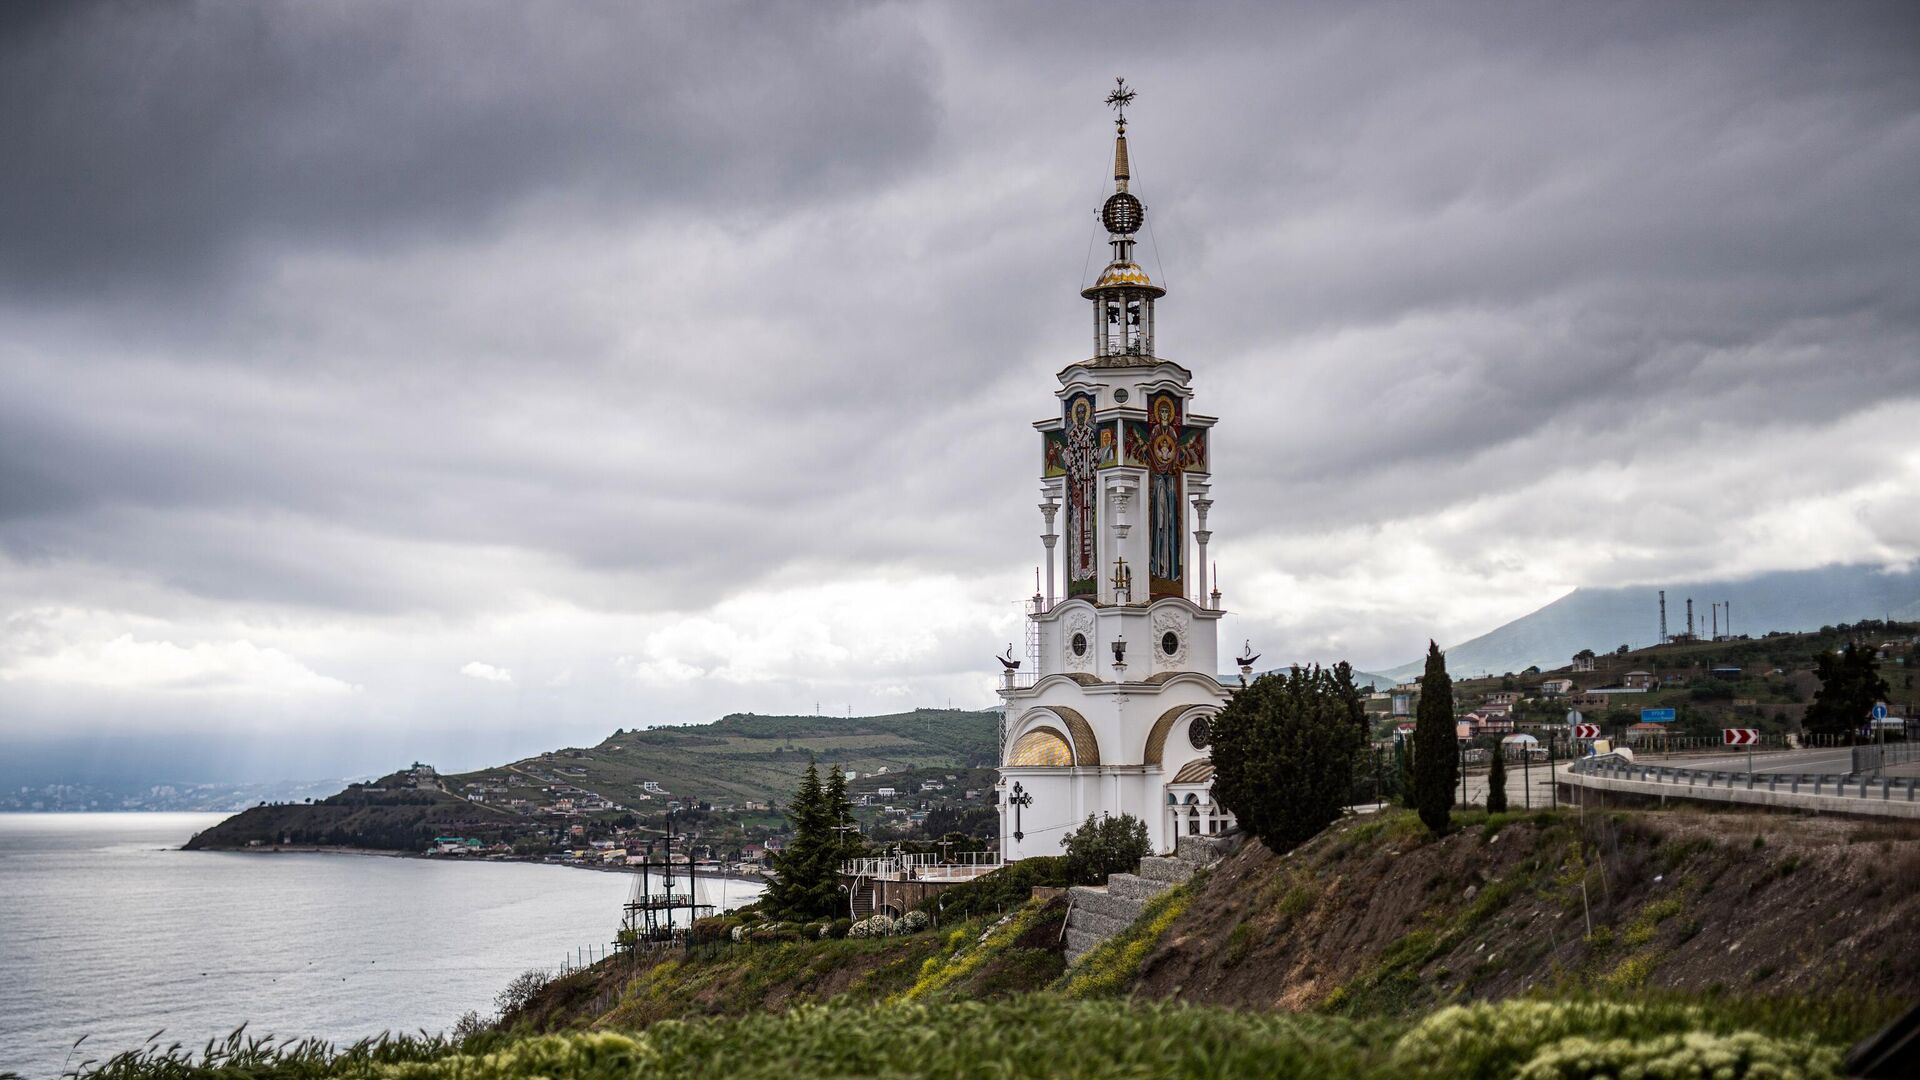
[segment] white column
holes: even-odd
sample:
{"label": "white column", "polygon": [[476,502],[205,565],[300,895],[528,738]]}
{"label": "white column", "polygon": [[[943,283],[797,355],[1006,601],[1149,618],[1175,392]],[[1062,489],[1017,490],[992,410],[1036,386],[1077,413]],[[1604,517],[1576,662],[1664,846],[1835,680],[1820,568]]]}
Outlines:
{"label": "white column", "polygon": [[1058,538],[1054,525],[1059,504],[1052,492],[1046,492],[1044,501],[1038,506],[1044,517],[1045,530],[1041,536],[1046,553],[1045,589],[1042,611],[1050,610],[1055,601],[1055,581],[1056,567],[1055,550]]}
{"label": "white column", "polygon": [[1195,603],[1203,608],[1208,606],[1208,565],[1207,547],[1212,533],[1207,526],[1207,514],[1214,502],[1209,498],[1210,484],[1200,481],[1190,483],[1192,493],[1191,504],[1195,510],[1196,526],[1193,534],[1196,543],[1197,569]]}

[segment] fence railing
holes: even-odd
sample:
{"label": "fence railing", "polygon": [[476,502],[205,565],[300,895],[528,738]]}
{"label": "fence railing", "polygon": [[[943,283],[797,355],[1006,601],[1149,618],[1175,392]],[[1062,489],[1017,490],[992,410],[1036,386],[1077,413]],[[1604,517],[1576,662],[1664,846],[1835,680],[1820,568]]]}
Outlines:
{"label": "fence railing", "polygon": [[841,873],[848,876],[898,880],[967,880],[998,868],[1002,865],[998,852],[979,852],[907,854],[850,860],[842,864]]}
{"label": "fence railing", "polygon": [[1920,760],[1920,743],[1904,742],[1859,745],[1852,747],[1852,772],[1857,773],[1877,773],[1887,766],[1909,764]]}
{"label": "fence railing", "polygon": [[1916,791],[1920,789],[1920,778],[1873,777],[1857,773],[1841,774],[1805,773],[1757,773],[1733,770],[1664,767],[1606,758],[1577,759],[1571,766],[1571,772],[1583,775],[1686,787],[1779,791],[1864,799],[1916,801]]}

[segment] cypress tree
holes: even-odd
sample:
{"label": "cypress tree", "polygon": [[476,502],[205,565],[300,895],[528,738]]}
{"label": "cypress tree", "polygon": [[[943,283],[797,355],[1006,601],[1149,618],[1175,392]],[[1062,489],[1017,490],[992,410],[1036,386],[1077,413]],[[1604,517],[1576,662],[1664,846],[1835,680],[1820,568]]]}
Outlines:
{"label": "cypress tree", "polygon": [[1395,773],[1395,785],[1398,799],[1402,806],[1408,809],[1417,809],[1414,799],[1414,786],[1410,746],[1411,736],[1403,737],[1396,734],[1394,745]]}
{"label": "cypress tree", "polygon": [[1450,810],[1458,777],[1457,735],[1453,707],[1452,682],[1446,671],[1444,656],[1432,640],[1421,684],[1421,694],[1416,714],[1413,774],[1415,807],[1424,823],[1434,834],[1444,834],[1450,827]]}
{"label": "cypress tree", "polygon": [[1496,739],[1488,775],[1489,791],[1485,808],[1491,813],[1501,813],[1507,811],[1506,774],[1503,747]]}

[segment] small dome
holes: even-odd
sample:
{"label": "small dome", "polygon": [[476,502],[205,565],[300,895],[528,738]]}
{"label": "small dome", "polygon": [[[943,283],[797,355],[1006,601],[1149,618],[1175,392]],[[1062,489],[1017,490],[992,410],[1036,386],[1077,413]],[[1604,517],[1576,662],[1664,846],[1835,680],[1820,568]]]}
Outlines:
{"label": "small dome", "polygon": [[1144,220],[1144,207],[1136,197],[1126,191],[1120,191],[1109,197],[1103,206],[1101,213],[1102,222],[1111,234],[1131,234],[1138,231]]}
{"label": "small dome", "polygon": [[1093,285],[1082,291],[1083,296],[1090,298],[1105,290],[1119,288],[1144,290],[1154,297],[1164,295],[1164,290],[1152,282],[1145,270],[1136,263],[1129,261],[1115,261],[1108,265]]}

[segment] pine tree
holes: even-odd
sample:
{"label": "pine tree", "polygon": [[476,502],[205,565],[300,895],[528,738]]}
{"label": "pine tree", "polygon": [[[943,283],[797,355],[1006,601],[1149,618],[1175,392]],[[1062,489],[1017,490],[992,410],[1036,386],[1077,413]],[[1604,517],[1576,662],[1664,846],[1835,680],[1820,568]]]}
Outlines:
{"label": "pine tree", "polygon": [[1458,777],[1458,762],[1456,724],[1453,712],[1452,682],[1446,671],[1444,656],[1431,640],[1422,682],[1414,735],[1414,804],[1422,820],[1433,833],[1444,834],[1450,828],[1450,810]]}
{"label": "pine tree", "polygon": [[1493,750],[1488,776],[1489,790],[1486,805],[1487,810],[1491,813],[1501,813],[1507,811],[1506,774],[1503,746],[1496,740]]}
{"label": "pine tree", "polygon": [[777,917],[798,920],[830,916],[838,908],[838,851],[832,826],[835,822],[834,812],[829,808],[815,762],[811,760],[786,815],[794,828],[793,838],[785,850],[773,857],[772,863],[777,874],[764,893],[764,906]]}
{"label": "pine tree", "polygon": [[822,794],[825,812],[829,816],[835,863],[842,863],[859,857],[864,848],[852,810],[844,775],[837,764],[830,769]]}

